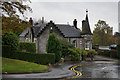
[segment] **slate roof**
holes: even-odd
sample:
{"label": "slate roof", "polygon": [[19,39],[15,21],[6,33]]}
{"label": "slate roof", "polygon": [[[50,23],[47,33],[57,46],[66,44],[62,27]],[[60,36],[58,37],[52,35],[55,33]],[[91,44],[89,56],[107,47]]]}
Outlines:
{"label": "slate roof", "polygon": [[39,24],[32,27],[32,28],[34,36],[37,37],[37,36],[46,26],[46,24]]}
{"label": "slate roof", "polygon": [[64,37],[81,37],[81,31],[72,26],[68,25],[60,24],[56,24],[56,26],[61,32],[62,34],[63,32]]}
{"label": "slate roof", "polygon": [[30,28],[31,27],[27,27],[19,36],[20,37],[25,37],[27,35]]}
{"label": "slate roof", "polygon": [[[54,25],[58,30],[59,31],[60,31],[63,36],[64,34],[64,37],[68,37],[71,38],[69,37],[74,38],[78,38],[79,37],[80,39],[81,35],[81,31],[70,25],[60,24],[54,24]],[[42,24],[34,25],[32,28],[33,36],[36,37],[41,33],[42,33],[42,30],[43,32],[45,28],[49,26],[45,26],[47,25],[50,23],[47,24]],[[26,28],[24,32],[21,34],[20,35],[20,36],[24,36],[28,33],[28,29],[30,28]]]}

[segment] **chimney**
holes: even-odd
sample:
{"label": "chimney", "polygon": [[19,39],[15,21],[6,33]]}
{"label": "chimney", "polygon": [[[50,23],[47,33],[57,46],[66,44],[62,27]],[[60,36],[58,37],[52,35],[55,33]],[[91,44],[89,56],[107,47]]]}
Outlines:
{"label": "chimney", "polygon": [[33,26],[33,21],[31,17],[29,21],[31,26],[32,24]]}
{"label": "chimney", "polygon": [[42,25],[44,22],[44,17],[42,17]]}
{"label": "chimney", "polygon": [[74,19],[73,24],[73,25],[77,30],[77,21],[78,20]]}

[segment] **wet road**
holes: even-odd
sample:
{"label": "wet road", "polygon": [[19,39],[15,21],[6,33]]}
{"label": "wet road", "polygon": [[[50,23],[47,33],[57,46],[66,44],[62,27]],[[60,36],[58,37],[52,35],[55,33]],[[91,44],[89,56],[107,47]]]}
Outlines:
{"label": "wet road", "polygon": [[[2,75],[3,77],[3,79],[1,80],[49,80],[47,79],[56,80],[60,79],[65,80],[67,79],[70,80],[68,79],[73,80],[81,80],[82,77],[82,80],[84,80],[86,78],[113,78],[113,80],[118,80],[118,77],[120,80],[120,62],[119,62],[115,60],[107,59],[107,61],[103,61],[104,57],[102,60],[102,61],[90,61],[74,62],[67,62],[61,63],[55,66],[52,66],[51,69],[53,71],[46,73],[40,73],[24,74],[6,74]],[[97,57],[98,60],[99,58],[99,60],[103,57]],[[91,79],[87,79],[85,80],[89,80]],[[117,79],[114,79],[115,78]]]}
{"label": "wet road", "polygon": [[[119,78],[120,80],[120,64],[117,64],[117,62],[112,63],[114,62],[102,61],[94,61],[96,62],[92,62],[91,65],[81,66],[76,67],[75,70],[80,72],[83,74],[79,77],[77,78]],[[95,64],[92,64],[93,63]]]}

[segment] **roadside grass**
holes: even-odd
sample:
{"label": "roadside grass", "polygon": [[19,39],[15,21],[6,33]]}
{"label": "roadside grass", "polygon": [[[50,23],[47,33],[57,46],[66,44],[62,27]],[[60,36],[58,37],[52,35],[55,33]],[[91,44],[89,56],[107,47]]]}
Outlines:
{"label": "roadside grass", "polygon": [[5,73],[21,73],[32,72],[30,73],[35,72],[43,72],[49,69],[49,67],[45,65],[42,65],[38,64],[25,61],[18,60],[14,59],[4,58],[2,58],[2,72]]}

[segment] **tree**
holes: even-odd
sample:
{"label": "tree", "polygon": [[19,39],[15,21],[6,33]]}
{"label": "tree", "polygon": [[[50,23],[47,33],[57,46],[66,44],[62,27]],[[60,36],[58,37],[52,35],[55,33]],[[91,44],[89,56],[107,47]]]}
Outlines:
{"label": "tree", "polygon": [[[32,12],[32,10],[27,4],[23,4],[28,1],[29,2],[31,1],[29,0],[10,0],[6,2],[4,1],[0,1],[0,2],[2,6],[0,7],[2,11],[2,15],[11,17],[15,16],[13,17],[19,17],[17,13],[18,12],[22,14],[23,14],[24,14],[25,10],[26,12],[27,10]],[[24,16],[25,15],[23,15],[23,16]]]}
{"label": "tree", "polygon": [[56,62],[60,61],[62,54],[62,47],[58,38],[55,38],[57,37],[53,34],[55,33],[51,33],[48,40],[47,47],[47,53],[55,53],[55,62]]}
{"label": "tree", "polygon": [[109,45],[114,43],[114,36],[113,38],[111,27],[109,27],[108,23],[107,25],[105,21],[101,20],[100,19],[97,23],[97,24],[94,25],[96,26],[93,32],[93,44],[104,45]]}
{"label": "tree", "polygon": [[4,36],[4,33],[9,32],[13,32],[14,33],[18,36],[25,30],[23,29],[27,29],[26,28],[31,26],[29,23],[18,18],[14,17],[7,17],[3,16],[2,21],[2,33]]}
{"label": "tree", "polygon": [[17,50],[19,46],[19,42],[18,38],[14,33],[8,32],[4,34],[2,38],[2,43],[3,45],[7,45],[11,47],[12,50]]}

